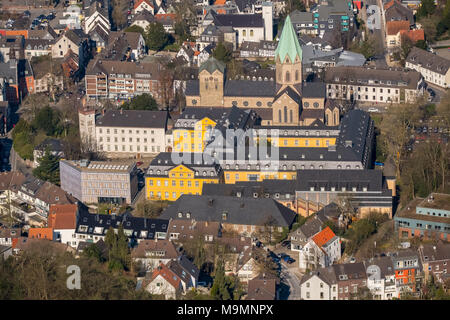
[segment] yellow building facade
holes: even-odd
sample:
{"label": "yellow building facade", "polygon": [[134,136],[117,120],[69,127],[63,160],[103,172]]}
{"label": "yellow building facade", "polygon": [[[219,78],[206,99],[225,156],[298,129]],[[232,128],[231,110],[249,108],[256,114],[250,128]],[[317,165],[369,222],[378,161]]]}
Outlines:
{"label": "yellow building facade", "polygon": [[203,152],[206,145],[208,131],[216,126],[216,122],[209,118],[205,117],[195,123],[194,128],[181,128],[173,130],[173,148],[174,152]]}
{"label": "yellow building facade", "polygon": [[188,194],[201,195],[202,193],[203,184],[208,183],[221,183],[221,177],[196,176],[195,171],[184,165],[179,165],[169,171],[168,169],[167,175],[162,175],[146,176],[146,197],[150,200],[165,200],[174,201],[184,194]]}
{"label": "yellow building facade", "polygon": [[234,184],[237,182],[258,181],[262,181],[266,179],[275,179],[292,180],[296,179],[296,171],[260,171],[254,170],[256,171],[244,170],[224,170],[224,180],[226,184]]}

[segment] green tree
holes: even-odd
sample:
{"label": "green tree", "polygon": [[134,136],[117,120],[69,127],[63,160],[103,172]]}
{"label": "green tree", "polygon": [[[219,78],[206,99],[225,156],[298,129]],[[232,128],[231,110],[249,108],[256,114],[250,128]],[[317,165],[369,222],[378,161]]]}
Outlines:
{"label": "green tree", "polygon": [[428,49],[428,46],[425,40],[419,40],[415,43],[415,47],[417,47],[421,49],[426,50]]}
{"label": "green tree", "polygon": [[152,50],[159,51],[163,49],[168,43],[169,41],[169,37],[164,28],[162,24],[158,22],[152,22],[147,28],[145,34],[145,39],[147,47]]}
{"label": "green tree", "polygon": [[424,17],[428,17],[434,14],[436,8],[434,0],[421,0],[421,4],[417,12],[417,17],[420,18]]}
{"label": "green tree", "polygon": [[117,271],[129,270],[130,263],[129,262],[129,258],[128,241],[126,236],[122,225],[120,225],[117,235],[112,227],[109,228],[105,236],[105,244],[107,245],[109,252],[109,259],[108,266],[110,270]]}
{"label": "green tree", "polygon": [[223,61],[221,62],[227,63],[231,61],[232,57],[232,52],[221,42],[219,42],[213,52],[213,57],[214,57],[218,60]]}
{"label": "green tree", "polygon": [[42,157],[39,161],[39,166],[33,170],[33,175],[39,179],[51,182],[51,183],[59,185],[60,184],[59,157],[51,153],[49,149],[47,149]]}
{"label": "green tree", "polygon": [[59,134],[59,121],[57,112],[48,106],[46,106],[39,111],[36,116],[32,124],[37,130],[41,130],[45,132],[49,136],[53,136]]}
{"label": "green tree", "polygon": [[233,296],[234,284],[230,277],[225,276],[224,263],[222,259],[218,259],[218,262],[215,269],[215,273],[213,285],[210,292],[211,296],[218,300],[231,300]]}
{"label": "green tree", "polygon": [[128,27],[123,31],[128,32],[136,32],[140,33],[144,38],[145,34],[145,30],[142,27],[135,25],[133,25]]}
{"label": "green tree", "polygon": [[121,108],[125,110],[158,110],[158,106],[156,101],[151,94],[144,93],[137,96],[136,96],[129,101],[127,101],[122,104]]}

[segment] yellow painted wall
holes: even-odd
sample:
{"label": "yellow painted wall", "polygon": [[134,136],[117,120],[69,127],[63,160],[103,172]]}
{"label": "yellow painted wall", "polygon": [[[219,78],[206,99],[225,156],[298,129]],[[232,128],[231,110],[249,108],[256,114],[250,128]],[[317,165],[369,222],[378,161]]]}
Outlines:
{"label": "yellow painted wall", "polygon": [[173,132],[173,136],[174,146],[173,148],[174,152],[202,152],[205,147],[205,140],[206,133],[209,127],[214,128],[216,124],[214,121],[206,117],[196,122],[194,130],[185,129],[183,128],[175,129]]}
{"label": "yellow painted wall", "polygon": [[[327,147],[330,145],[336,145],[336,137],[310,137],[306,138],[300,137],[278,137],[276,138],[267,138],[267,140],[271,142],[274,146],[285,147]],[[259,137],[256,137],[255,140],[259,140]],[[328,145],[327,143],[328,140]]]}
{"label": "yellow painted wall", "polygon": [[224,170],[224,178],[226,184],[233,184],[240,181],[250,181],[248,175],[257,175],[257,181],[261,181],[265,179],[282,179],[291,180],[296,179],[296,171],[279,171],[275,172],[265,171],[244,171],[228,170]]}
{"label": "yellow painted wall", "polygon": [[194,171],[183,165],[180,165],[168,171],[168,176],[154,177],[146,177],[146,198],[152,200],[165,200],[176,201],[181,195],[181,193],[186,194],[195,194],[202,195],[202,188],[204,183],[220,183],[220,178],[196,177]]}

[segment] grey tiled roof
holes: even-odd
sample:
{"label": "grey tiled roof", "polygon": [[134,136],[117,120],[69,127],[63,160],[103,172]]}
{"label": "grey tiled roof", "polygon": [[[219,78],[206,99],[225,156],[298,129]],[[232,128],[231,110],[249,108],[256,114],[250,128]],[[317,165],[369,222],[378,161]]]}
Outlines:
{"label": "grey tiled roof", "polygon": [[225,82],[224,96],[236,96],[259,97],[274,97],[276,93],[276,83],[273,81],[264,81],[242,80],[229,80]]}
{"label": "grey tiled roof", "polygon": [[424,68],[440,74],[445,75],[450,67],[450,60],[445,58],[421,49],[416,47],[413,47],[410,52],[406,60],[407,63],[410,63],[415,65],[419,65]]}
{"label": "grey tiled roof", "polygon": [[[275,226],[280,227],[289,227],[293,222],[296,216],[295,212],[271,199],[250,199],[248,198],[244,200],[240,198],[223,196],[205,196],[183,195],[165,210],[160,217],[163,219],[177,218],[179,212],[189,212],[193,218],[199,221],[215,221],[224,223],[235,224],[263,226],[271,216],[275,221]],[[223,219],[224,211],[228,217]]]}
{"label": "grey tiled roof", "polygon": [[214,24],[218,26],[244,27],[264,27],[264,22],[261,14],[219,14],[214,17]]}
{"label": "grey tiled roof", "polygon": [[165,128],[167,123],[168,117],[168,113],[165,111],[132,110],[108,110],[104,115],[99,117],[96,122],[96,126],[102,127],[134,127],[141,128],[139,127],[148,128]]}

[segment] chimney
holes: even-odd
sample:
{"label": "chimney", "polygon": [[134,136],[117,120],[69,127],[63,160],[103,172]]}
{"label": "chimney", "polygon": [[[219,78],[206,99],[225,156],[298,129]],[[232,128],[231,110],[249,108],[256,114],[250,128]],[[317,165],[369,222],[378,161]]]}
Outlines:
{"label": "chimney", "polygon": [[208,201],[209,206],[213,206],[214,200],[215,199],[210,198]]}
{"label": "chimney", "polygon": [[101,111],[101,114],[104,115],[105,114],[105,110],[104,107]]}

